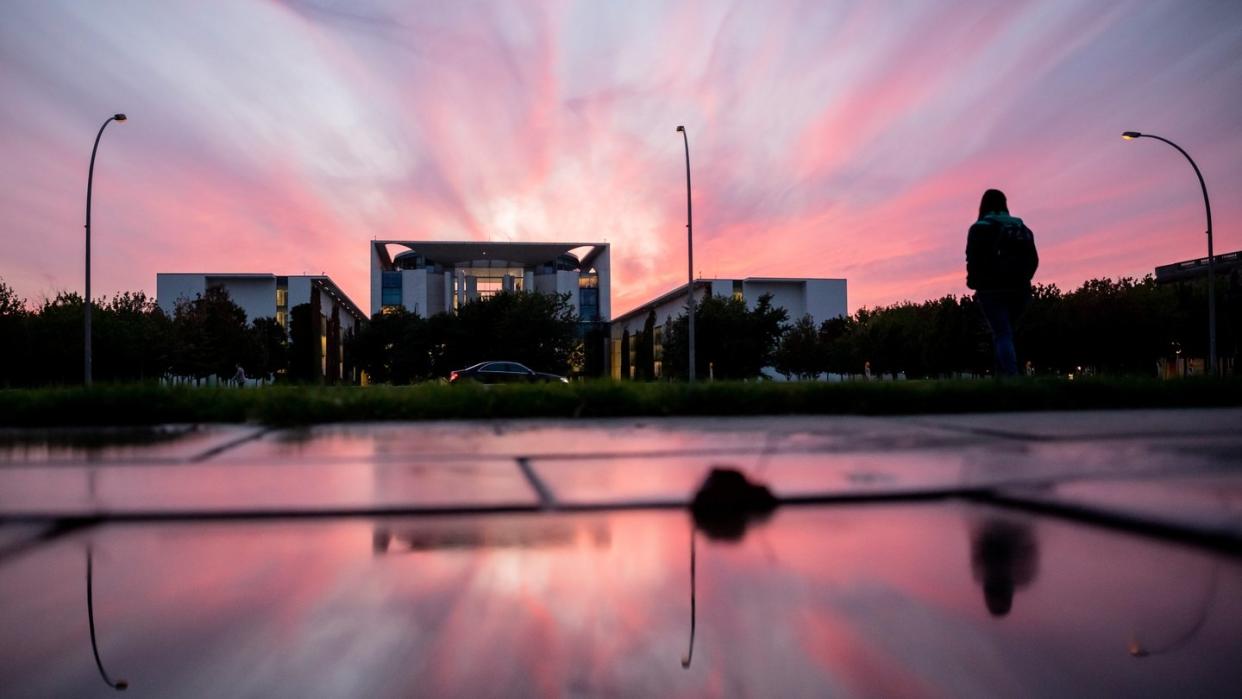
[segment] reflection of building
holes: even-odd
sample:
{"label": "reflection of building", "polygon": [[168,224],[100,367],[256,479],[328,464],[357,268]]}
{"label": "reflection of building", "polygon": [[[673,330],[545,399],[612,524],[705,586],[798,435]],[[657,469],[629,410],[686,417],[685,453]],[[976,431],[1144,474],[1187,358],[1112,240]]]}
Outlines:
{"label": "reflection of building", "polygon": [[[696,279],[694,285],[696,303],[709,296],[740,297],[751,309],[764,294],[772,294],[772,306],[786,309],[791,322],[809,314],[818,323],[833,317],[847,315],[847,284],[845,279],[777,278],[752,277],[743,279]],[[611,376],[621,379],[621,365],[622,339],[627,330],[631,339],[640,334],[650,313],[655,312],[653,351],[657,376],[661,373],[663,328],[667,321],[685,314],[687,301],[687,285],[682,285],[635,308],[613,319],[611,327]],[[631,374],[636,364],[636,340],[629,345]]]}
{"label": "reflection of building", "polygon": [[554,519],[528,515],[502,516],[484,518],[454,519],[439,519],[429,518],[410,521],[381,522],[373,529],[373,552],[378,554],[446,549],[556,548],[585,547],[604,549],[611,545],[611,533],[607,519],[593,516]]}
{"label": "reflection of building", "polygon": [[610,251],[607,243],[443,242],[422,241],[373,241],[371,245],[371,315],[387,309],[401,307],[425,317],[454,310],[464,303],[505,291],[525,291],[545,293],[569,293],[572,306],[583,322],[607,321],[610,316]]}
{"label": "reflection of building", "polygon": [[297,275],[281,276],[263,273],[235,273],[213,274],[191,273],[159,273],[156,280],[158,305],[169,315],[173,314],[178,302],[202,296],[208,288],[223,287],[233,301],[245,311],[248,323],[260,318],[274,318],[287,332],[290,328],[291,312],[300,305],[308,305],[312,325],[311,334],[320,337],[317,349],[322,376],[332,381],[344,379],[344,345],[342,341],[366,316],[329,277],[321,275]]}

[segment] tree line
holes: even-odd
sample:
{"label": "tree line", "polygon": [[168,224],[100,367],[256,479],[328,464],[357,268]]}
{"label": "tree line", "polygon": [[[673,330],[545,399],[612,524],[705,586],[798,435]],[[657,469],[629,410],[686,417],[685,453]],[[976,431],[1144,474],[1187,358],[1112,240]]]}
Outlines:
{"label": "tree line", "polygon": [[[701,377],[744,379],[758,376],[766,366],[791,379],[808,379],[828,375],[903,375],[911,379],[990,375],[994,370],[990,332],[973,297],[948,295],[938,299],[861,309],[852,315],[816,321],[809,316],[791,319],[765,295],[749,310],[741,299],[710,297],[696,307],[696,373]],[[1094,279],[1067,293],[1053,285],[1035,285],[1031,302],[1015,334],[1020,364],[1037,374],[1063,374],[1082,371],[1121,375],[1154,375],[1160,359],[1207,356],[1207,291],[1205,283],[1158,284],[1148,278]],[[653,311],[641,332],[621,334],[620,376],[640,380],[686,376],[688,320],[685,312],[656,329]],[[1218,292],[1218,353],[1237,362],[1242,325],[1242,305],[1236,281]]]}
{"label": "tree line", "polygon": [[[992,371],[990,334],[972,297],[949,295],[935,300],[861,309],[850,316],[816,322],[809,317],[792,319],[766,295],[750,308],[740,299],[712,296],[696,306],[696,373],[700,378],[747,379],[770,367],[791,378],[810,378],[826,374],[903,374],[911,379],[986,374]],[[170,316],[142,292],[125,292],[96,302],[93,313],[93,367],[96,380],[119,382],[179,377],[228,379],[240,365],[248,376],[298,382],[322,380],[320,334],[310,303],[291,308],[289,332],[271,317],[250,321],[222,288],[212,288],[199,298],[181,301]],[[425,318],[401,309],[377,315],[343,339],[347,377],[364,372],[372,382],[402,384],[441,379],[451,371],[493,358],[518,361],[540,372],[606,376],[609,338],[606,324],[579,324],[568,295],[503,293],[465,304],[456,311]],[[1085,367],[1098,373],[1153,375],[1159,359],[1206,356],[1206,283],[1158,284],[1147,278],[1094,279],[1067,293],[1052,285],[1038,285],[1016,335],[1020,366],[1028,361],[1036,374],[1064,374]],[[0,387],[81,383],[82,377],[83,304],[80,295],[63,292],[32,307],[0,279]],[[641,331],[621,335],[619,360],[622,377],[678,379],[688,375],[688,318],[684,313],[660,326],[650,312]],[[1219,356],[1236,363],[1242,331],[1242,301],[1236,279],[1217,292]]]}
{"label": "tree line", "polygon": [[[233,302],[224,288],[209,288],[200,298],[181,300],[170,316],[143,292],[124,292],[95,301],[92,310],[92,373],[95,380],[107,382],[151,381],[175,376],[193,380],[230,379],[240,365],[248,376],[312,382],[320,376],[317,352],[318,339],[310,321],[309,304],[291,309],[292,322],[289,333],[273,318],[258,318],[248,324],[244,310]],[[0,279],[0,386],[79,385],[83,379],[84,304],[81,295],[65,291],[31,306]]]}
{"label": "tree line", "polygon": [[[142,292],[126,292],[96,301],[92,311],[93,378],[105,382],[149,381],[172,378],[229,380],[240,366],[248,377],[294,382],[323,381],[321,334],[311,303],[291,307],[288,331],[272,317],[250,320],[223,287],[213,287],[197,298],[181,300],[170,315]],[[593,325],[583,331],[567,294],[504,293],[463,304],[457,311],[424,318],[401,309],[379,315],[343,337],[345,377],[365,372],[372,382],[403,384],[443,378],[451,371],[485,360],[501,358],[521,362],[536,370],[565,374],[573,370],[603,374],[604,329]],[[0,279],[0,386],[72,385],[83,382],[83,302],[80,294],[63,292],[36,305],[30,305]]]}
{"label": "tree line", "polygon": [[[1154,376],[1160,359],[1207,356],[1207,288],[1205,283],[1158,284],[1149,276],[1142,278],[1094,279],[1067,293],[1053,285],[1038,285],[1015,334],[1019,363],[1037,374],[1065,374],[1086,369],[1099,374]],[[873,374],[905,374],[909,379],[988,374],[994,370],[989,330],[973,297],[948,295],[939,299],[860,310],[851,316],[829,319],[816,326],[809,318],[798,319],[784,329],[773,357],[777,370],[791,377],[809,377],[822,373],[861,374],[868,366]],[[1218,289],[1218,353],[1237,362],[1242,324],[1242,303],[1235,283],[1225,292]]]}
{"label": "tree line", "polygon": [[568,294],[506,292],[468,302],[458,308],[456,313],[441,313],[426,318],[399,307],[374,315],[346,345],[346,352],[371,382],[401,384],[445,378],[452,371],[484,361],[502,359],[521,363],[534,370],[565,375],[577,369],[581,374],[598,375],[602,372],[602,342],[599,330],[583,333]]}

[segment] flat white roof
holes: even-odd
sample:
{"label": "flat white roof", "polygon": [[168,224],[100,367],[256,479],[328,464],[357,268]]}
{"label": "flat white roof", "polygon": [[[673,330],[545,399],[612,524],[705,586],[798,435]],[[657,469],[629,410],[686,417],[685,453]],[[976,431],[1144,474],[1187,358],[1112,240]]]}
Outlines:
{"label": "flat white roof", "polygon": [[433,261],[446,265],[483,259],[489,257],[529,265],[550,261],[577,248],[587,247],[595,249],[580,261],[585,264],[609,246],[607,242],[507,242],[378,240],[372,243],[380,254],[385,267],[392,266],[392,261],[387,252],[386,245],[400,245],[420,254]]}

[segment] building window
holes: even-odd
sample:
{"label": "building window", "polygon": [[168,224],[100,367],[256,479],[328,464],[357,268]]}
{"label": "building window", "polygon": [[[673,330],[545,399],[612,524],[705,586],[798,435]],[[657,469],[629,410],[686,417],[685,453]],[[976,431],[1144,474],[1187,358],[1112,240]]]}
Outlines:
{"label": "building window", "polygon": [[382,272],[381,287],[381,305],[384,309],[400,307],[402,303],[402,279],[401,272]]}
{"label": "building window", "polygon": [[598,272],[594,269],[579,275],[579,319],[584,322],[593,322],[599,320],[599,283]]}
{"label": "building window", "polygon": [[454,276],[455,284],[455,292],[464,292],[468,300],[489,298],[501,292],[520,292],[524,290],[524,268],[501,260],[481,260],[457,266],[462,277]]}
{"label": "building window", "polygon": [[740,280],[735,280],[732,284],[732,288],[733,298],[736,300],[744,300],[744,283]]}
{"label": "building window", "polygon": [[276,320],[279,325],[287,330],[288,328],[288,284],[287,277],[277,277],[277,286],[275,294],[276,308]]}
{"label": "building window", "polygon": [[579,309],[579,319],[583,322],[593,322],[599,320],[599,290],[596,288],[580,288]]}

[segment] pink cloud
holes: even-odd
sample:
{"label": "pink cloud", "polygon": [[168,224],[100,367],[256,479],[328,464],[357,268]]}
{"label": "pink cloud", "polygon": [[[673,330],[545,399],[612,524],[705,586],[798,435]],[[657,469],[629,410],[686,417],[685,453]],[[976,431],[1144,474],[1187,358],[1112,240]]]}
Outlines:
{"label": "pink cloud", "polygon": [[28,297],[80,288],[83,190],[91,137],[104,115],[125,109],[132,120],[106,132],[97,171],[95,289],[153,289],[156,272],[197,269],[330,273],[356,301],[369,296],[367,241],[373,238],[607,240],[613,245],[613,309],[621,312],[684,280],[684,175],[678,123],[689,128],[693,164],[697,271],[708,276],[848,277],[852,308],[963,292],[963,239],[982,189],[999,185],[1036,232],[1044,262],[1039,279],[1071,288],[1090,276],[1140,276],[1160,264],[1204,254],[1195,181],[1179,155],[1157,143],[1121,143],[1121,129],[1151,129],[1182,142],[1198,159],[1216,196],[1217,250],[1242,248],[1242,202],[1226,195],[1242,185],[1238,39],[1242,10],[1233,5],[1150,5],[1139,11],[1119,3],[1028,2],[999,5],[959,1],[900,8],[727,2],[626,4],[625,9],[479,2],[416,8],[357,5],[346,9],[315,2],[166,5],[149,12],[82,6],[9,5],[0,11],[0,87],[6,92],[0,146],[11,166],[0,173],[0,276]]}

